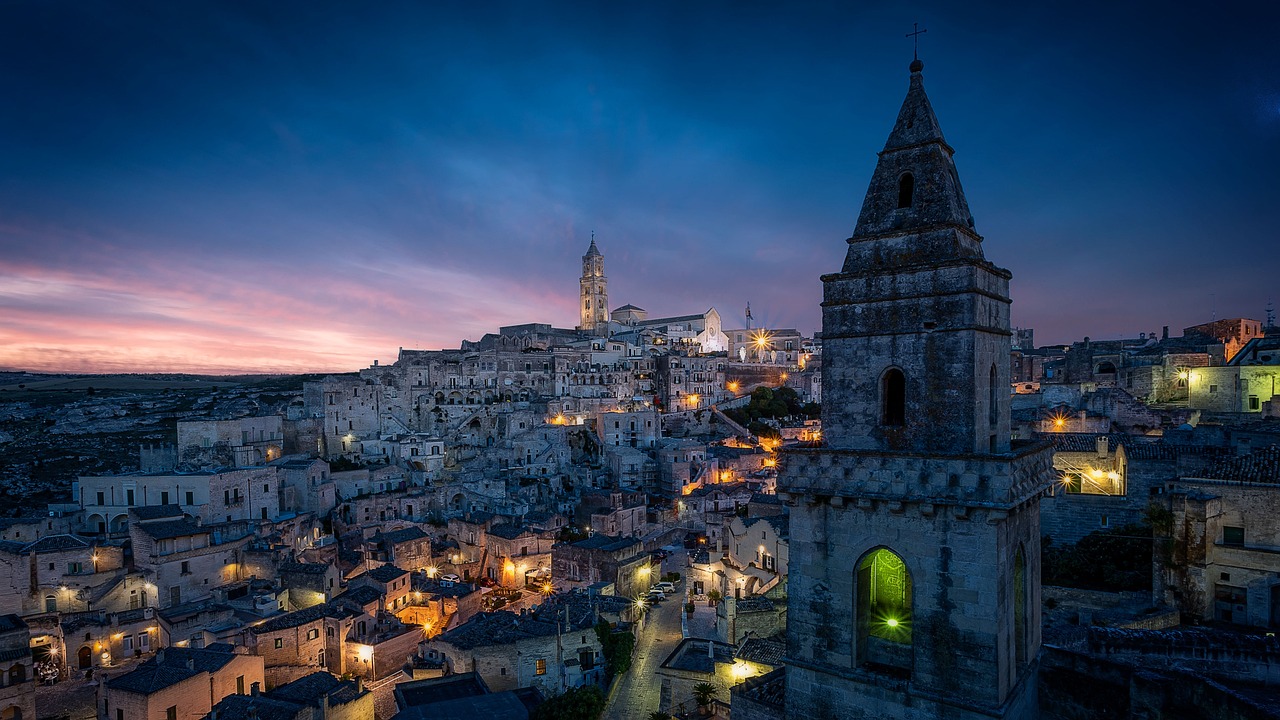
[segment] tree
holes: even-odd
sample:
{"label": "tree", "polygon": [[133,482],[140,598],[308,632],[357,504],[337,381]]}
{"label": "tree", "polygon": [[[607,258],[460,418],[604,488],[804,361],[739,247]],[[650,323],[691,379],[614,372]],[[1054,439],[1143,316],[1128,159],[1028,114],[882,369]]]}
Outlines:
{"label": "tree", "polygon": [[608,622],[602,619],[595,625],[595,631],[601,643],[608,673],[611,677],[627,672],[631,666],[632,656],[635,644],[635,636],[629,632],[615,632]]}
{"label": "tree", "polygon": [[707,597],[710,605],[715,606],[722,599],[722,595],[717,589],[712,589],[707,593]]}
{"label": "tree", "polygon": [[601,689],[593,684],[572,689],[549,699],[537,707],[531,715],[531,720],[598,720],[605,707],[606,699]]}
{"label": "tree", "polygon": [[710,705],[714,698],[716,687],[709,683],[703,682],[695,685],[692,690],[693,695],[696,702],[700,708],[705,708]]}

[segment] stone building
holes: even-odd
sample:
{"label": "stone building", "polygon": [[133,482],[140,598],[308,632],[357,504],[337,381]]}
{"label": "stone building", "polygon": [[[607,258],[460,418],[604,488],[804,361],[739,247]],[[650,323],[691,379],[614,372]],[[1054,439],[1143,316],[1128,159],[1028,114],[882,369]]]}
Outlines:
{"label": "stone building", "polygon": [[30,631],[26,623],[15,614],[0,615],[0,720],[32,720],[36,719],[35,694],[36,673],[32,656]]}
{"label": "stone building", "polygon": [[580,588],[600,583],[613,584],[613,594],[629,598],[641,597],[658,578],[653,577],[652,558],[644,551],[642,541],[633,537],[612,537],[598,533],[586,539],[571,543],[557,544],[552,550],[552,581],[556,589]]}
{"label": "stone building", "polygon": [[229,695],[250,693],[264,684],[263,660],[259,657],[238,652],[231,645],[217,645],[201,649],[167,647],[131,671],[111,677],[98,686],[98,717],[108,720],[195,720],[208,715],[213,706]]}
{"label": "stone building", "polygon": [[236,718],[249,718],[259,720],[375,720],[375,703],[373,693],[363,687],[359,680],[342,680],[327,672],[314,672],[274,688],[270,692],[261,693],[254,689],[248,694],[229,695],[216,704],[204,720],[232,720]]}
{"label": "stone building", "polygon": [[1270,446],[1241,456],[1224,458],[1196,476],[1185,476],[1166,483],[1164,498],[1171,522],[1157,531],[1169,538],[1166,558],[1155,564],[1155,592],[1158,600],[1178,607],[1186,617],[1275,630],[1280,629],[1280,526],[1273,508],[1280,504],[1280,446]]}
{"label": "stone building", "polygon": [[250,539],[249,528],[242,526],[211,527],[202,525],[188,518],[177,505],[156,506],[131,509],[129,527],[135,566],[157,589],[159,607],[165,608],[210,596],[214,587],[242,579],[241,570],[244,549]]}
{"label": "stone building", "polygon": [[588,603],[560,596],[549,600],[533,610],[517,614],[506,611],[478,614],[465,623],[424,643],[424,655],[430,659],[443,661],[451,673],[475,672],[496,692],[532,686],[549,695],[557,695],[571,688],[600,682],[603,677],[603,650],[595,630],[596,612]]}
{"label": "stone building", "polygon": [[177,422],[177,440],[178,462],[204,467],[240,467],[262,465],[280,458],[285,453],[283,423],[281,416],[261,416],[222,420],[190,420]]}
{"label": "stone building", "polygon": [[912,62],[908,93],[874,171],[842,271],[823,277],[823,426],[826,448],[785,450],[781,456],[777,491],[791,506],[786,715],[792,718],[1025,718],[1037,715],[1036,669],[1040,648],[1040,552],[1039,497],[1052,483],[1051,455],[1045,445],[1010,446],[1010,372],[1009,273],[985,260],[953,161],[923,86],[921,61]]}

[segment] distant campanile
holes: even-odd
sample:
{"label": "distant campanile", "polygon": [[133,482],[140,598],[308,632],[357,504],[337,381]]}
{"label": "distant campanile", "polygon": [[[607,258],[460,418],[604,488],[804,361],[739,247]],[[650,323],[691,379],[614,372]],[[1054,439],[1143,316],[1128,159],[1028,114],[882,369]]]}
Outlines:
{"label": "distant campanile", "polygon": [[1012,445],[1010,439],[1010,273],[986,259],[948,146],[924,89],[920,60],[911,63],[908,93],[874,171],[841,272],[823,276],[823,434],[826,446],[783,453],[777,490],[792,509],[786,692],[787,718],[896,718],[900,720],[1030,718],[1037,716],[1036,666],[1040,647],[1040,498],[1053,479],[1051,452],[1043,445]]}
{"label": "distant campanile", "polygon": [[609,317],[607,287],[607,279],[604,273],[604,259],[596,245],[593,234],[589,248],[582,258],[582,274],[580,280],[580,305],[581,321],[579,329],[591,334],[605,337],[608,333]]}

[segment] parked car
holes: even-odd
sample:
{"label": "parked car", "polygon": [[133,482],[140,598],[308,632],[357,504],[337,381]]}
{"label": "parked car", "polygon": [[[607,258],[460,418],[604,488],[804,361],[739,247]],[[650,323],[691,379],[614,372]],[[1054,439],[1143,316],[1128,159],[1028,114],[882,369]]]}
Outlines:
{"label": "parked car", "polygon": [[673,583],[665,581],[664,582],[660,582],[654,585],[654,589],[660,590],[665,594],[674,594],[676,589]]}
{"label": "parked car", "polygon": [[660,602],[666,599],[665,593],[656,588],[654,588],[649,590],[646,596],[646,600],[653,602]]}
{"label": "parked car", "polygon": [[452,584],[460,582],[461,578],[457,574],[451,573],[447,573],[440,576],[440,580],[442,584]]}

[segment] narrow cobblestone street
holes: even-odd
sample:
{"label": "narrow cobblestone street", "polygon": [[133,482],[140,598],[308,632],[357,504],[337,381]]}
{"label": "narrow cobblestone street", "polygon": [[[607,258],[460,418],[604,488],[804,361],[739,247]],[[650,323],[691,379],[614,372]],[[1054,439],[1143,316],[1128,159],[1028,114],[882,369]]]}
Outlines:
{"label": "narrow cobblestone street", "polygon": [[[635,660],[629,672],[618,682],[602,716],[606,720],[646,720],[651,713],[658,710],[668,710],[674,705],[689,698],[672,698],[669,682],[656,672],[660,665],[682,640],[681,616],[687,590],[686,582],[683,578],[677,586],[677,593],[648,611],[643,627],[638,632]],[[711,634],[714,627],[714,610],[704,604],[697,606],[690,632],[690,636],[701,637]],[[662,572],[676,571],[687,575],[688,568],[684,565],[685,554],[681,551],[664,561]]]}

